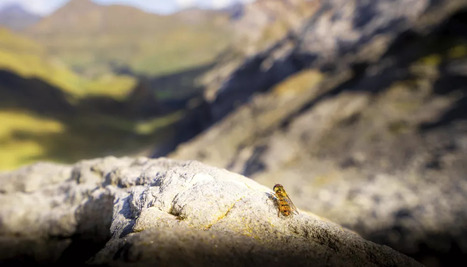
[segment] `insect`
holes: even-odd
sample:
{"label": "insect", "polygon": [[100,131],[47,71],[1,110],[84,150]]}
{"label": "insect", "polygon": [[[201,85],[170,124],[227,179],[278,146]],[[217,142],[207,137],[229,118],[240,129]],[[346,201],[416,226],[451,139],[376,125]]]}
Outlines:
{"label": "insect", "polygon": [[273,189],[275,193],[279,208],[278,215],[278,217],[280,213],[284,216],[289,216],[293,214],[291,213],[298,213],[298,212],[295,206],[289,197],[284,188],[281,184],[276,184],[273,188]]}

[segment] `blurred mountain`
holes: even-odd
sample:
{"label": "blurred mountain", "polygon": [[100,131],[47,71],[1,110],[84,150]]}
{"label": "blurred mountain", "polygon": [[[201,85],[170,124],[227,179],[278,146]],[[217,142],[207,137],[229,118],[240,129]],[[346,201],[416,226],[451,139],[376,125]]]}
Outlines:
{"label": "blurred mountain", "polygon": [[[102,6],[83,0],[72,0],[54,13],[22,32],[13,32],[5,28],[0,28],[0,120],[3,124],[0,134],[0,141],[6,149],[0,151],[1,169],[14,167],[41,159],[60,161],[73,161],[94,156],[143,153],[151,147],[172,138],[171,129],[185,114],[184,110],[191,98],[199,96],[201,92],[194,83],[195,79],[205,72],[216,58],[217,53],[225,48],[231,39],[230,18],[228,12],[190,9],[168,16],[161,16],[144,12],[138,9],[121,5]],[[40,128],[42,123],[51,127]]]}
{"label": "blurred mountain", "polygon": [[7,5],[0,9],[0,25],[8,28],[12,30],[17,30],[17,31],[25,29],[34,24],[38,22],[41,18],[40,16],[31,13],[22,8],[22,6],[18,4],[10,4],[12,5]]}
{"label": "blurred mountain", "polygon": [[[143,122],[127,119],[132,114],[123,108],[125,98],[136,85],[135,79],[130,76],[109,74],[95,79],[90,79],[75,73],[58,59],[48,55],[44,47],[32,40],[4,28],[0,28],[0,120],[2,126],[0,130],[0,169],[8,169],[39,160],[73,161],[93,155],[102,155],[110,152],[114,154],[121,150],[125,153],[139,151],[141,147],[160,142],[160,133],[156,137],[149,135],[167,124],[167,119],[160,116]],[[126,146],[124,139],[134,135],[140,135],[137,141],[130,141]],[[168,117],[168,121],[173,121],[172,117]]]}
{"label": "blurred mountain", "polygon": [[[228,114],[233,106],[240,105],[245,96],[257,91],[263,91],[257,85],[263,83],[273,84],[291,72],[277,72],[277,78],[272,74],[265,78],[255,73],[257,66],[252,60],[273,48],[291,33],[298,31],[304,21],[316,11],[319,6],[316,1],[290,0],[279,0],[275,1],[259,0],[249,4],[237,4],[222,10],[229,15],[234,37],[227,49],[221,52],[214,63],[195,78],[196,90],[203,89],[204,101],[197,100],[198,106],[189,110],[190,117],[181,127],[173,144],[169,144],[164,150],[156,149],[154,156],[164,155],[174,149],[178,143],[188,140],[216,120],[223,118],[217,110],[218,106],[225,107],[223,115]],[[229,90],[223,91],[224,86],[230,83],[236,83],[240,80],[235,78],[235,72],[244,72],[248,77],[240,90]],[[220,98],[218,94],[229,94],[228,105],[217,104]],[[247,74],[253,70],[251,77]],[[276,52],[276,57],[282,54]],[[252,66],[247,66],[248,61]]]}
{"label": "blurred mountain", "polygon": [[[264,48],[260,48],[251,55],[229,56],[209,74],[205,81],[208,92],[205,97],[213,120],[212,126],[188,142],[179,146],[170,157],[182,159],[193,159],[244,174],[270,187],[279,182],[288,188],[297,206],[329,218],[354,230],[373,241],[386,244],[415,258],[428,266],[454,266],[467,259],[466,167],[467,157],[467,86],[467,6],[465,1],[436,1],[424,2],[408,0],[386,1],[358,1],[335,0],[320,2],[310,13]],[[292,1],[270,1],[288,3]]]}
{"label": "blurred mountain", "polygon": [[90,79],[79,75],[72,71],[68,66],[58,59],[49,55],[44,47],[33,40],[20,35],[0,27],[0,69],[7,70],[25,78],[35,78],[40,79],[46,82],[60,90],[67,93],[71,98],[79,98],[91,95],[103,95],[113,98],[122,99],[132,88],[135,84],[135,80],[131,77],[123,75],[118,76],[109,74],[95,79]]}
{"label": "blurred mountain", "polygon": [[159,75],[206,64],[214,60],[217,53],[225,48],[230,41],[229,18],[227,12],[220,12],[200,10],[187,10],[172,15],[164,16],[148,13],[132,7],[119,5],[98,5],[89,0],[72,0],[52,14],[42,20],[27,31],[27,35],[44,45],[48,53],[59,57],[76,71],[91,76],[112,72],[152,75]]}
{"label": "blurred mountain", "polygon": [[[235,70],[239,69],[244,62],[265,50],[275,46],[278,41],[285,38],[289,34],[299,30],[304,21],[310,17],[316,11],[319,6],[317,1],[289,0],[279,0],[275,1],[263,0],[258,0],[250,4],[244,5],[235,5],[226,10],[231,14],[235,37],[228,50],[221,54],[215,67],[200,80],[206,88],[205,93],[205,98],[209,101],[214,101],[219,90],[227,79],[228,80]],[[253,84],[246,88],[256,88]],[[256,78],[251,83],[257,83]],[[242,92],[236,92],[238,95]]]}
{"label": "blurred mountain", "polygon": [[241,45],[236,46],[247,55],[253,55],[269,47],[289,33],[295,31],[302,25],[303,21],[316,11],[319,6],[316,1],[290,0],[280,0],[276,1],[264,0],[258,0],[253,3],[238,7],[237,10],[241,8],[241,12],[237,11],[242,16],[238,16],[234,24],[236,35],[236,42]]}

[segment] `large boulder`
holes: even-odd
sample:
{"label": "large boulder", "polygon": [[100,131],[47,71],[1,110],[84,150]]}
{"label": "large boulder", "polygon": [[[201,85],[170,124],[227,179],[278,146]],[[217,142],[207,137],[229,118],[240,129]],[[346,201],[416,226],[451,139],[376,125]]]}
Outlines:
{"label": "large boulder", "polygon": [[338,265],[345,266],[419,266],[417,262],[387,247],[364,240],[360,236],[329,221],[302,210],[297,214],[286,217],[279,215],[273,191],[243,176],[193,161],[178,161],[166,159],[128,158],[115,159],[111,157],[80,162],[72,166],[41,163],[0,175],[0,263],[5,264],[24,264],[81,263],[116,265],[210,266],[226,265],[231,266],[285,265],[320,266]]}

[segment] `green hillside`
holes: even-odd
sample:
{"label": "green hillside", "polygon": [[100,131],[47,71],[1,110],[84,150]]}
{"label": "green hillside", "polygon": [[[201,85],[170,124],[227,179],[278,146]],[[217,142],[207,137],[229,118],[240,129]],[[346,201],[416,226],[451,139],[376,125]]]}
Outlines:
{"label": "green hillside", "polygon": [[[5,79],[0,78],[0,170],[10,169],[41,160],[49,160],[61,162],[73,162],[80,159],[108,155],[122,155],[139,153],[150,149],[169,135],[171,125],[181,118],[182,113],[178,112],[162,116],[143,119],[132,119],[110,114],[100,114],[94,105],[92,110],[81,104],[93,99],[103,99],[104,103],[121,103],[135,86],[136,80],[129,76],[103,75],[94,79],[86,78],[74,72],[58,59],[48,55],[43,47],[30,39],[19,36],[5,29],[0,29],[0,73]],[[56,103],[59,95],[67,95],[66,103]],[[37,112],[37,102],[42,103],[43,112]],[[72,107],[71,113],[68,109],[61,111],[60,107]]]}
{"label": "green hillside", "polygon": [[61,89],[73,97],[79,98],[91,95],[97,95],[108,96],[119,99],[123,99],[135,85],[135,80],[129,76],[118,76],[110,74],[93,79],[87,79],[73,72],[62,62],[59,59],[48,56],[44,48],[32,40],[13,33],[6,29],[0,28],[0,69],[11,71],[20,75],[26,78],[32,77],[40,79],[48,83]]}
{"label": "green hillside", "polygon": [[111,155],[115,156],[134,155],[146,155],[151,152],[154,146],[170,139],[173,134],[171,126],[180,119],[183,114],[178,113],[151,119],[137,121],[100,115],[84,114],[74,118],[62,116],[58,118],[51,118],[20,109],[0,109],[0,120],[3,124],[0,128],[0,171],[12,169],[39,161],[50,161],[68,163],[83,159]]}
{"label": "green hillside", "polygon": [[47,52],[62,59],[75,70],[90,76],[123,70],[146,75],[159,75],[207,64],[213,60],[218,53],[226,47],[229,42],[228,18],[226,14],[218,13],[212,11],[190,10],[173,15],[163,16],[147,13],[132,7],[116,5],[105,6],[96,4],[88,0],[73,0],[28,30],[26,34],[40,43],[46,48]]}
{"label": "green hillside", "polygon": [[[183,97],[177,97],[178,105],[183,106],[183,98],[192,95],[193,81],[230,42],[229,17],[221,12],[198,10],[188,10],[169,16],[161,16],[144,12],[138,9],[119,5],[104,6],[95,4],[88,0],[73,0],[32,27],[19,33],[0,28],[0,78],[0,113],[0,119],[3,123],[0,133],[0,169],[9,169],[40,160],[71,162],[81,159],[109,155],[129,155],[152,151],[155,145],[174,138],[173,126],[184,117],[184,112],[172,106],[164,109],[164,99],[168,101],[175,95],[183,93]],[[138,81],[139,75],[148,77]]]}

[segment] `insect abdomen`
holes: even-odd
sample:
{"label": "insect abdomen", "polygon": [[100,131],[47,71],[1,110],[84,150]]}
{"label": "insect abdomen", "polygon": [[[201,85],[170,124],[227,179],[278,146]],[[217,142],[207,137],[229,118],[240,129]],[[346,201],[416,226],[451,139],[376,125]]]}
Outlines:
{"label": "insect abdomen", "polygon": [[279,197],[279,208],[281,213],[285,216],[289,216],[291,214],[290,210],[290,206],[286,200],[287,196],[284,194],[282,193],[278,195]]}

